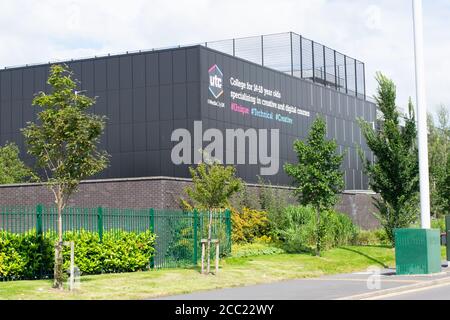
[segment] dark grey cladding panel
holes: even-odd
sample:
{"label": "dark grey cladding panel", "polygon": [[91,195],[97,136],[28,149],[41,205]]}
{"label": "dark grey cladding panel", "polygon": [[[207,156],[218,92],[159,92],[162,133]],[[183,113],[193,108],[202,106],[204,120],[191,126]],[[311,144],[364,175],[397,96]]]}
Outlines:
{"label": "dark grey cladding panel", "polygon": [[22,99],[23,90],[22,83],[22,73],[23,69],[15,69],[17,70],[12,70],[11,75],[11,92],[12,100],[18,100]]}
{"label": "dark grey cladding panel", "polygon": [[146,85],[146,78],[145,59],[145,55],[143,54],[138,54],[140,55],[136,55],[132,56],[132,74],[133,88],[138,88],[145,87]]}
{"label": "dark grey cladding panel", "polygon": [[12,71],[7,70],[0,72],[0,98],[2,101],[6,101],[11,100],[11,87],[12,89],[11,82],[11,75]]}
{"label": "dark grey cladding panel", "polygon": [[165,85],[172,84],[173,82],[173,65],[172,52],[170,51],[166,51],[159,53],[159,84],[161,85]]}
{"label": "dark grey cladding panel", "polygon": [[82,71],[81,82],[82,90],[85,90],[92,95],[94,91],[94,78],[95,80],[94,71],[94,64],[93,60],[87,60],[82,63]]}
{"label": "dark grey cladding panel", "polygon": [[107,58],[107,86],[108,90],[119,90],[120,86],[120,71],[119,58],[117,57]]}
{"label": "dark grey cladding panel", "polygon": [[149,54],[145,54],[145,59],[146,81],[146,86],[158,86],[159,84],[159,54],[157,53],[151,53]]}
{"label": "dark grey cladding panel", "polygon": [[95,63],[94,64],[94,75],[95,73],[94,82],[94,87],[96,92],[106,91],[107,87],[107,60],[105,59],[100,59]]}
{"label": "dark grey cladding panel", "polygon": [[174,51],[172,55],[173,56],[172,61],[173,61],[172,65],[173,75],[173,83],[179,84],[180,83],[186,83],[187,79],[187,73],[186,75],[187,70],[186,59],[186,51],[184,50],[180,50],[178,51]]}
{"label": "dark grey cladding panel", "polygon": [[132,95],[133,101],[133,123],[142,123],[146,121],[146,92],[145,87],[135,87],[132,92],[133,96]]}
{"label": "dark grey cladding panel", "polygon": [[120,64],[119,72],[119,76],[120,89],[130,89],[133,87],[132,76],[132,60],[131,56],[123,56],[119,58],[119,66]]}

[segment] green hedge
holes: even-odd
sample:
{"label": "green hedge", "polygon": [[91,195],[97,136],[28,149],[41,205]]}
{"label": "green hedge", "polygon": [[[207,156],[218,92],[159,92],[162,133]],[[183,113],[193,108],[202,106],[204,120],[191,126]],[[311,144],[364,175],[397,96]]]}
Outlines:
{"label": "green hedge", "polygon": [[40,274],[50,274],[53,265],[54,255],[53,245],[54,241],[52,237],[48,235],[39,238],[34,230],[26,234],[17,234],[1,231],[0,234],[0,278],[21,278],[32,279],[36,277]]}
{"label": "green hedge", "polygon": [[[148,269],[150,260],[154,253],[155,235],[150,232],[136,233],[117,230],[104,232],[102,242],[100,242],[98,233],[81,230],[77,232],[66,232],[63,237],[64,241],[75,241],[75,264],[80,270],[82,274],[92,274],[126,272],[131,272]],[[33,279],[52,275],[54,262],[54,247],[57,237],[55,233],[47,233],[41,237],[37,236],[35,230],[24,234],[16,234],[0,231],[0,278],[17,279]],[[70,261],[70,247],[64,247],[64,268],[68,269]]]}

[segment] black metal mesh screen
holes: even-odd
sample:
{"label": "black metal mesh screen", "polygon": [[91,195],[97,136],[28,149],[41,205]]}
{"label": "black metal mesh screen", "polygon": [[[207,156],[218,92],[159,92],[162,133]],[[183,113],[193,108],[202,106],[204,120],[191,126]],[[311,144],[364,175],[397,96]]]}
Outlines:
{"label": "black metal mesh screen", "polygon": [[219,41],[207,42],[204,45],[210,48],[256,63],[297,77],[309,80],[314,82],[363,99],[366,99],[365,84],[365,68],[364,63],[340,53],[319,43],[310,40],[292,32],[281,33],[251,37],[231,39]]}

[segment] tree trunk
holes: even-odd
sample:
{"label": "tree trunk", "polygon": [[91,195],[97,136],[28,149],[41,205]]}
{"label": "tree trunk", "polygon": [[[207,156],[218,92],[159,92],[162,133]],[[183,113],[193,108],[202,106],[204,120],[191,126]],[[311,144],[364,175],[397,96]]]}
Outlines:
{"label": "tree trunk", "polygon": [[319,256],[319,258],[321,254],[320,245],[321,247],[320,241],[321,243],[321,237],[320,232],[321,234],[320,225],[321,221],[320,216],[320,209],[318,206],[316,209],[317,220],[316,233],[316,256]]}
{"label": "tree trunk", "polygon": [[62,215],[63,201],[62,196],[59,190],[56,197],[56,201],[58,213],[58,221],[57,219],[58,227],[58,240],[55,246],[55,254],[54,277],[54,281],[53,288],[63,290],[63,257],[62,253],[63,249],[63,240],[62,219]]}
{"label": "tree trunk", "polygon": [[208,232],[207,251],[207,267],[206,274],[208,274],[209,276],[210,270],[210,258],[211,254],[210,253],[211,249],[212,225],[213,216],[212,209],[210,209],[209,214],[209,219]]}

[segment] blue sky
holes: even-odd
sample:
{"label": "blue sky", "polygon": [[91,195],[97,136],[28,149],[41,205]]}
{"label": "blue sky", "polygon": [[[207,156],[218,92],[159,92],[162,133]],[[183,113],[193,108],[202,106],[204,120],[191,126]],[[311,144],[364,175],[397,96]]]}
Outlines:
{"label": "blue sky", "polygon": [[[279,0],[275,1],[253,0],[229,0],[225,1],[209,0],[130,0],[126,1],[102,0],[1,0],[0,5],[0,67],[137,50],[214,40],[287,31],[293,31],[322,43],[365,62],[368,93],[374,93],[376,86],[374,76],[376,71],[382,71],[396,82],[398,90],[398,106],[405,107],[409,96],[415,97],[414,76],[414,62],[411,0]],[[450,0],[424,0],[424,25],[427,90],[427,100],[430,110],[434,111],[440,103],[450,106]]]}

